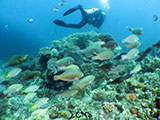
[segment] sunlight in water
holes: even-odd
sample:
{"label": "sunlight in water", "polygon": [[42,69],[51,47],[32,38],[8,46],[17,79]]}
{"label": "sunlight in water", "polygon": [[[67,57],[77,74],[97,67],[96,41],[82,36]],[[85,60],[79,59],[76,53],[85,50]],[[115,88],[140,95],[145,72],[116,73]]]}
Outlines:
{"label": "sunlight in water", "polygon": [[102,4],[104,8],[109,9],[110,9],[109,2],[109,0],[99,0],[101,4]]}

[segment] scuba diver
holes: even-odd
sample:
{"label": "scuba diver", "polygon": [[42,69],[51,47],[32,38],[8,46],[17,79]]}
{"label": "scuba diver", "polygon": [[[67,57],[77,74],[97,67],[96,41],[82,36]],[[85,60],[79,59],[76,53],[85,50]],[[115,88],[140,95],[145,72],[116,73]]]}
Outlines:
{"label": "scuba diver", "polygon": [[57,25],[65,27],[75,28],[79,29],[83,27],[83,26],[87,24],[92,25],[95,27],[97,27],[99,29],[103,23],[104,22],[105,14],[107,14],[103,11],[98,9],[99,8],[95,8],[84,10],[82,7],[82,5],[78,5],[78,6],[72,8],[66,11],[63,15],[64,16],[71,14],[71,13],[77,11],[75,10],[80,10],[80,11],[82,15],[82,19],[80,23],[76,24],[68,24],[63,21],[59,20],[54,20],[53,22]]}

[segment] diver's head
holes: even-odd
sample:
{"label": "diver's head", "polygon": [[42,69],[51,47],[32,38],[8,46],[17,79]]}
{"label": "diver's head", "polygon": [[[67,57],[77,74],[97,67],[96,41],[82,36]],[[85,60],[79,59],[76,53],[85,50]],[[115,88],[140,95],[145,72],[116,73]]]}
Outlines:
{"label": "diver's head", "polygon": [[99,10],[98,8],[92,8],[93,12]]}
{"label": "diver's head", "polygon": [[89,9],[85,10],[86,12],[90,14],[91,13],[93,13],[99,10],[98,8],[91,8],[93,9]]}

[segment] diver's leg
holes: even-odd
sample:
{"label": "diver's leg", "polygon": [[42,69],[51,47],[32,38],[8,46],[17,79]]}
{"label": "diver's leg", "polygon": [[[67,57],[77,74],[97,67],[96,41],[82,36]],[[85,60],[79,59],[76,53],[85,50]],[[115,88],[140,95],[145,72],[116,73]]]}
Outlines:
{"label": "diver's leg", "polygon": [[79,29],[83,27],[83,26],[87,24],[87,22],[82,20],[79,24],[66,24],[66,27],[75,28]]}
{"label": "diver's leg", "polygon": [[83,5],[77,5],[77,6],[70,9],[66,11],[63,15],[64,16],[65,16],[72,13],[77,10],[79,9],[83,9],[82,6]]}
{"label": "diver's leg", "polygon": [[59,20],[54,20],[56,21],[53,21],[56,25],[66,27],[75,28],[79,29],[83,27],[86,23],[87,22],[82,20],[79,24],[68,24],[63,21]]}
{"label": "diver's leg", "polygon": [[78,29],[82,27],[86,24],[87,24],[87,13],[84,9],[83,11],[82,5],[79,5],[75,7],[70,9],[63,14],[63,16],[65,16],[79,9],[82,15],[82,21],[78,24],[68,24],[63,21],[59,20],[52,21],[55,23],[55,24],[60,26],[74,28],[78,28]]}
{"label": "diver's leg", "polygon": [[65,16],[72,13],[73,12],[79,9],[82,15],[82,19],[85,20],[87,20],[87,13],[82,7],[82,5],[77,5],[77,6],[66,11],[63,15],[64,16]]}
{"label": "diver's leg", "polygon": [[79,6],[79,9],[82,15],[82,20],[87,21],[88,17],[87,16],[87,12],[81,7],[83,6]]}
{"label": "diver's leg", "polygon": [[61,26],[65,26],[67,24],[63,21],[59,20],[54,20],[53,22],[57,25]]}

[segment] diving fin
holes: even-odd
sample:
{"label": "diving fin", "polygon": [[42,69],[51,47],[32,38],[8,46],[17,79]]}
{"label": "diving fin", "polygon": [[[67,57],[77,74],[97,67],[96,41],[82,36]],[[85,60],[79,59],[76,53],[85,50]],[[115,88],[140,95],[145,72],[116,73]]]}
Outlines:
{"label": "diving fin", "polygon": [[77,6],[66,11],[63,15],[64,16],[65,16],[72,13],[77,10],[83,7],[81,6],[83,5],[77,5]]}
{"label": "diving fin", "polygon": [[58,20],[54,20],[53,22],[57,25],[61,26],[65,26],[66,25],[64,21]]}

